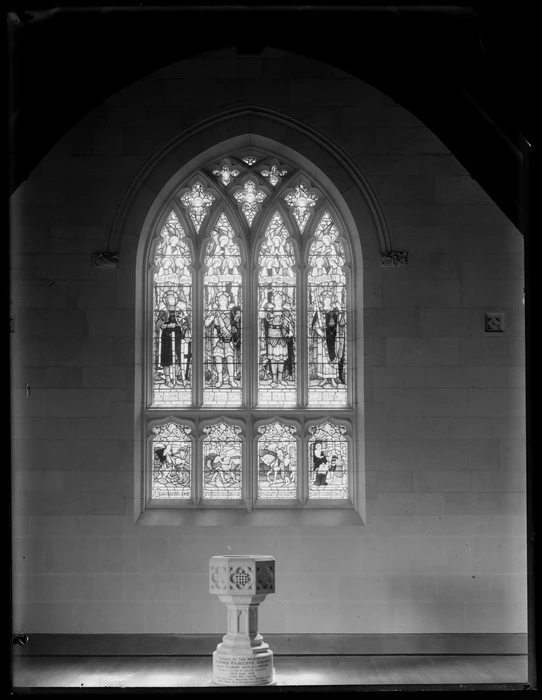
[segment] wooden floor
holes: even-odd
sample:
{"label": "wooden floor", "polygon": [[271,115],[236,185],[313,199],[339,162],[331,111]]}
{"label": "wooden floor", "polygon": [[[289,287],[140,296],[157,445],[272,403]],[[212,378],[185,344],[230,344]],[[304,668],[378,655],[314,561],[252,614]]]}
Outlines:
{"label": "wooden floor", "polygon": [[[440,655],[342,656],[275,656],[276,686],[354,686],[441,685],[486,684],[493,685],[527,683],[527,657],[522,655]],[[73,657],[20,656],[12,659],[12,689],[67,688],[89,689],[94,688],[193,688],[209,686],[212,673],[212,660],[209,656],[195,657],[152,656],[142,657],[112,656]]]}

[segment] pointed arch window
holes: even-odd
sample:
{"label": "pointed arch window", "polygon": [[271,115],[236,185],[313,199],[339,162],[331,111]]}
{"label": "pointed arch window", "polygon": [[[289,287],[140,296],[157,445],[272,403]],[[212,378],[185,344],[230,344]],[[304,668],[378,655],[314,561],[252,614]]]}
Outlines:
{"label": "pointed arch window", "polygon": [[344,219],[324,187],[295,163],[257,149],[250,153],[230,152],[188,174],[165,207],[152,235],[147,262],[148,303],[153,320],[146,325],[147,368],[145,423],[149,443],[145,500],[147,508],[170,506],[195,509],[320,508],[352,508],[355,496],[355,385],[349,363],[356,324],[352,309],[352,255]]}

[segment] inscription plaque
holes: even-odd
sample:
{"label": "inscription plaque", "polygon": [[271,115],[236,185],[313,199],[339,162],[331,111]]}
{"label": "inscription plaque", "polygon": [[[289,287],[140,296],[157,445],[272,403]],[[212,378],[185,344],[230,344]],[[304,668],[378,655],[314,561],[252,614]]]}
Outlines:
{"label": "inscription plaque", "polygon": [[221,654],[217,650],[213,654],[213,683],[219,685],[268,685],[274,683],[273,653],[270,651],[264,652],[255,656],[232,656]]}

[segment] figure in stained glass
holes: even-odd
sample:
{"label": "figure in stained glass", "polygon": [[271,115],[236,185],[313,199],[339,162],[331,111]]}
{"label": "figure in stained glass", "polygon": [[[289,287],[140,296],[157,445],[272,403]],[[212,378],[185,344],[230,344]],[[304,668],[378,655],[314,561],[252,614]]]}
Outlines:
{"label": "figure in stained glass", "polygon": [[337,426],[327,422],[323,424],[309,429],[312,434],[309,444],[309,498],[326,498],[343,499],[348,498],[348,479],[347,475],[348,453],[348,445],[343,435],[345,429],[341,426]]}
{"label": "figure in stained glass", "polygon": [[242,459],[242,446],[238,436],[239,428],[221,422],[204,429],[207,435],[203,442],[203,498],[228,499],[241,497]]}
{"label": "figure in stained glass", "polygon": [[164,371],[166,386],[171,387],[180,386],[185,387],[189,377],[191,354],[191,337],[190,318],[187,307],[187,301],[182,289],[177,292],[170,291],[164,295],[165,308],[159,311],[157,319],[157,327],[160,332],[160,363]]}
{"label": "figure in stained glass", "polygon": [[323,445],[321,441],[314,442],[313,453],[313,463],[312,468],[314,476],[314,480],[313,485],[318,486],[327,485],[326,477],[329,470],[327,456],[323,450]]}
{"label": "figure in stained glass", "polygon": [[296,323],[295,319],[296,279],[294,270],[295,258],[293,246],[285,225],[279,213],[275,212],[268,225],[261,244],[258,261],[260,266],[259,279],[259,399],[260,405],[296,405],[295,351]]}
{"label": "figure in stained glass", "polygon": [[263,435],[258,442],[258,497],[268,499],[296,498],[297,494],[296,480],[297,470],[297,445],[293,433],[295,429],[277,421],[269,425],[258,428]]}
{"label": "figure in stained glass", "polygon": [[263,321],[265,345],[265,355],[263,359],[263,368],[266,374],[271,377],[271,387],[282,386],[290,386],[287,380],[292,378],[293,374],[294,355],[293,346],[295,324],[293,315],[288,302],[280,291],[271,292],[271,300],[264,305],[265,315]]}
{"label": "figure in stained glass", "polygon": [[156,248],[154,258],[153,297],[154,317],[154,353],[153,406],[185,406],[191,403],[191,358],[192,336],[192,277],[190,269],[191,256],[184,232],[175,213],[171,212],[161,232]]}
{"label": "figure in stained glass", "polygon": [[223,385],[234,387],[239,386],[238,379],[241,344],[241,308],[233,302],[231,295],[228,291],[219,291],[215,296],[213,301],[208,307],[208,312],[205,321],[205,326],[208,330],[206,337],[209,346],[208,351],[212,359],[212,363],[209,367],[211,375],[208,379],[207,383],[217,388]]}
{"label": "figure in stained glass", "polygon": [[216,223],[207,246],[204,262],[205,267],[204,280],[204,402],[208,405],[241,405],[242,333],[241,329],[242,311],[242,277],[239,271],[241,260],[239,247],[234,238],[234,232],[226,216],[222,213]]}
{"label": "figure in stained glass", "polygon": [[309,367],[309,405],[344,405],[346,401],[346,366],[347,344],[346,288],[345,257],[342,245],[338,238],[338,231],[329,213],[325,212],[315,232],[315,239],[311,244],[309,251],[308,295]]}
{"label": "figure in stained glass", "polygon": [[152,444],[153,458],[152,493],[152,499],[186,499],[191,497],[191,461],[192,447],[189,437],[190,429],[185,426],[179,426],[174,423],[171,423],[154,428],[155,437]]}
{"label": "figure in stained glass", "polygon": [[313,315],[311,323],[312,337],[312,378],[317,378],[319,387],[331,386],[336,389],[339,383],[344,384],[345,340],[344,330],[346,324],[345,315],[341,308],[333,290],[325,289],[319,295],[319,302]]}

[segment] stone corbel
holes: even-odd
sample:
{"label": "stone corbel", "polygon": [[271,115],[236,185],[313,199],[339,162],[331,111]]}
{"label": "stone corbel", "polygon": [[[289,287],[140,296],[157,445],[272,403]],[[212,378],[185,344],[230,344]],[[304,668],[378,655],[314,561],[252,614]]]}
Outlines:
{"label": "stone corbel", "polygon": [[119,268],[119,253],[110,251],[104,251],[102,252],[96,252],[92,254],[91,261],[91,266],[93,269],[100,268]]}
{"label": "stone corbel", "polygon": [[407,265],[408,257],[408,252],[402,251],[390,251],[381,254],[381,267],[402,267]]}

